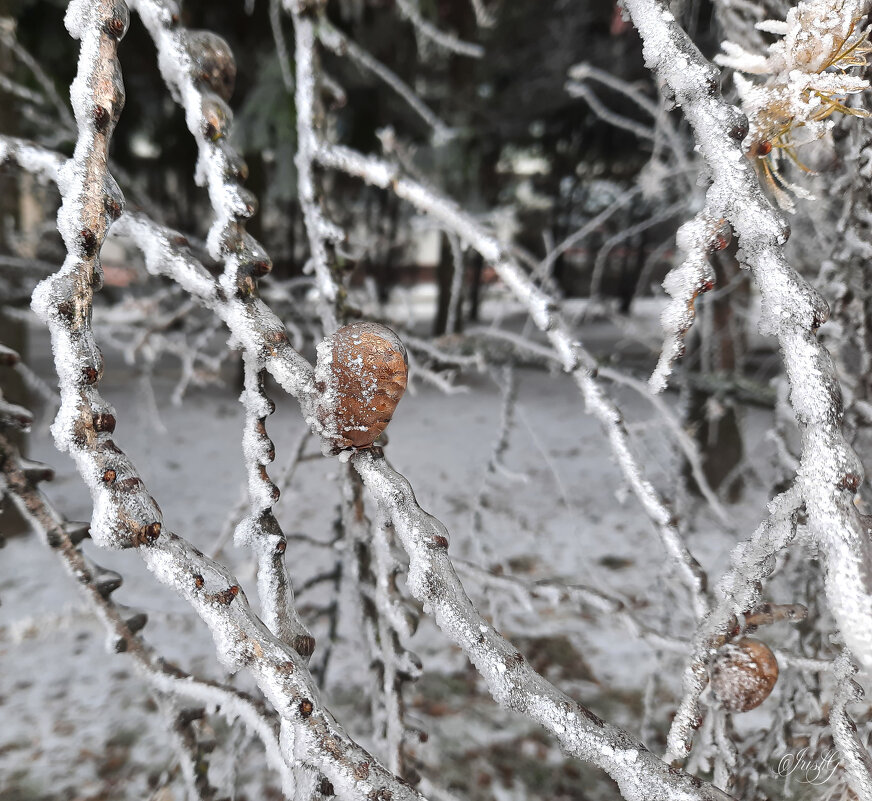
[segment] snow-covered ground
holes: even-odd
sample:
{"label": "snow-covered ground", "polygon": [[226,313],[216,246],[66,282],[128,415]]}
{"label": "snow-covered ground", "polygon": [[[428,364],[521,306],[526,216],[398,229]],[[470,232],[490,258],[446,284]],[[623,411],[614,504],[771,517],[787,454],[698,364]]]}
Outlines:
{"label": "snow-covered ground", "polygon": [[[485,472],[499,429],[500,391],[488,377],[473,373],[460,378],[470,391],[446,395],[422,384],[404,398],[389,429],[388,458],[413,484],[420,504],[447,524],[452,536],[450,554],[530,579],[553,578],[584,584],[637,600],[641,616],[671,632],[687,615],[687,600],[669,574],[654,530],[625,487],[596,422],[586,414],[575,387],[565,376],[521,370],[516,421],[502,469],[485,485]],[[99,622],[90,618],[72,580],[34,535],[11,538],[0,556],[0,799],[184,799],[165,723],[128,658],[107,652]],[[423,621],[410,646],[422,659],[426,675],[407,690],[411,719],[431,736],[416,752],[433,797],[496,798],[617,798],[609,780],[562,757],[534,727],[495,707],[462,656],[432,625]],[[101,391],[119,410],[115,439],[133,459],[164,513],[165,525],[211,554],[230,511],[241,497],[244,475],[241,454],[242,410],[234,388],[192,389],[181,407],[168,403],[175,378],[170,368],[153,377],[159,420],[136,372],[110,355]],[[501,592],[485,597],[474,578],[463,577],[471,596],[539,669],[602,716],[639,734],[651,649],[616,622],[574,607],[525,609],[519,599]],[[99,552],[87,541],[84,547],[98,563],[122,572],[126,581],[113,598],[150,614],[144,637],[169,659],[202,676],[227,679],[214,657],[209,633],[183,602],[153,580],[133,552]],[[284,530],[328,540],[338,511],[337,461],[319,457],[303,462],[276,509]],[[367,724],[368,678],[351,614],[344,615],[323,696],[350,732],[366,746],[378,749]],[[266,769],[259,747],[212,715],[220,747],[212,761],[212,779],[235,798],[278,798],[278,779]],[[680,464],[649,402],[625,387],[613,387],[651,481],[672,496]],[[694,513],[688,545],[717,578],[737,537],[748,535],[764,513],[766,486],[748,488],[741,504],[731,509],[735,531],[726,531],[703,509]],[[46,491],[70,519],[88,520],[91,502],[69,459],[56,452],[43,419],[30,437],[30,457],[54,464],[59,474]],[[278,453],[270,474],[278,475],[303,427],[296,404],[273,388],[278,411],[266,423]],[[333,566],[332,552],[291,542],[286,560],[297,585]],[[256,594],[252,559],[229,543],[222,555],[254,602]],[[762,420],[748,419],[750,459],[763,475],[771,475],[769,446],[762,434]],[[311,612],[329,588],[323,587],[299,599],[304,618],[320,640],[327,621]],[[51,376],[45,333],[34,332],[30,364],[43,376]],[[671,710],[666,703],[651,726],[661,733]],[[663,690],[677,687],[679,656]],[[240,688],[254,689],[246,675],[231,678]],[[483,499],[480,532],[474,516]]]}

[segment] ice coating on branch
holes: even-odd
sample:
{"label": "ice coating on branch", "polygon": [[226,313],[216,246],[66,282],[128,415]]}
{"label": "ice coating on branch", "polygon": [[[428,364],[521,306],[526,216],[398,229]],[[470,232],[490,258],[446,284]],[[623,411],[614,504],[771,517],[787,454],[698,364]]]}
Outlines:
{"label": "ice coating on branch", "polygon": [[59,272],[41,282],[33,293],[32,309],[50,328],[62,405],[51,429],[59,449],[69,452],[90,489],[94,504],[91,532],[94,541],[109,548],[148,545],[160,536],[162,523],[160,509],[146,492],[132,463],[110,437],[115,427],[115,413],[100,396],[97,386],[104,365],[90,326],[92,293],[102,282],[99,253],[108,228],[123,208],[121,193],[107,169],[108,142],[125,100],[116,51],[129,23],[126,5],[119,0],[78,0],[69,5],[65,21],[70,33],[81,41],[78,70],[70,90],[78,132],[74,156],[58,169],[56,160],[39,149],[24,144],[4,145],[4,153],[52,178],[55,171],[62,199],[57,223],[68,254]]}
{"label": "ice coating on branch", "polygon": [[198,146],[197,182],[206,186],[215,216],[206,240],[210,254],[225,265],[217,287],[204,287],[202,271],[183,259],[174,272],[214,307],[244,349],[245,388],[240,399],[245,408],[243,448],[248,477],[249,513],[236,527],[236,544],[250,547],[257,555],[259,592],[263,618],[270,631],[297,650],[305,661],[311,654],[315,643],[296,613],[292,590],[283,559],[287,542],[271,510],[280,492],[268,476],[267,467],[275,458],[275,449],[266,432],[266,419],[276,408],[263,389],[264,370],[269,366],[284,387],[297,396],[306,409],[312,388],[310,366],[291,349],[283,326],[258,298],[257,279],[268,273],[273,265],[266,251],[244,228],[245,221],[257,211],[256,197],[240,185],[248,173],[243,161],[227,140],[233,116],[225,101],[231,97],[236,71],[234,58],[225,40],[207,31],[188,31],[174,20],[176,9],[155,0],[138,0],[134,3],[158,48],[160,70],[176,101],[184,108],[188,127]]}
{"label": "ice coating on branch", "polygon": [[685,255],[682,264],[670,270],[663,282],[664,289],[673,299],[664,310],[661,317],[662,326],[666,335],[657,366],[649,380],[649,387],[656,393],[664,390],[674,362],[684,354],[684,340],[696,316],[695,302],[699,295],[711,289],[715,280],[714,270],[709,263],[709,254],[714,250],[719,250],[728,243],[729,229],[722,219],[718,219],[706,209],[680,228],[677,237],[677,244]]}
{"label": "ice coating on branch", "polygon": [[465,593],[447,555],[447,532],[442,524],[419,507],[409,482],[367,451],[360,451],[351,458],[369,490],[392,519],[398,537],[410,558],[407,587],[432,615],[442,630],[462,648],[487,682],[489,690],[497,701],[528,716],[553,734],[568,752],[603,768],[618,783],[623,797],[632,801],[676,801],[680,799],[716,799],[727,801],[728,796],[688,775],[670,768],[626,732],[606,723],[562,693],[531,669],[525,658],[490,625],[483,620]]}
{"label": "ice coating on branch", "polygon": [[841,652],[833,662],[833,676],[836,682],[835,692],[829,715],[830,730],[839,755],[840,761],[845,767],[849,776],[851,785],[858,798],[866,799],[872,797],[872,758],[860,733],[857,726],[848,713],[847,704],[862,700],[865,695],[864,690],[853,678],[857,672],[857,667],[847,652]]}

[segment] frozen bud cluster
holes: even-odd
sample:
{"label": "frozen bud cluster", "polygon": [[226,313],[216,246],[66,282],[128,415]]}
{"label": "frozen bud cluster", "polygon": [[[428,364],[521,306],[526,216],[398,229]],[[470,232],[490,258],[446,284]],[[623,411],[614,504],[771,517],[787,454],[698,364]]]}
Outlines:
{"label": "frozen bud cluster", "polygon": [[712,690],[722,706],[731,711],[738,712],[748,711],[757,707],[765,701],[772,691],[778,678],[779,671],[776,659],[769,647],[760,641],[749,638],[743,638],[736,642],[728,644],[718,653],[712,668],[711,682]]}
{"label": "frozen bud cluster", "polygon": [[408,372],[406,350],[398,336],[389,328],[373,322],[358,322],[342,327],[319,345],[315,377],[321,396],[318,403],[317,416],[324,436],[338,449],[370,447],[386,428],[406,388]]}

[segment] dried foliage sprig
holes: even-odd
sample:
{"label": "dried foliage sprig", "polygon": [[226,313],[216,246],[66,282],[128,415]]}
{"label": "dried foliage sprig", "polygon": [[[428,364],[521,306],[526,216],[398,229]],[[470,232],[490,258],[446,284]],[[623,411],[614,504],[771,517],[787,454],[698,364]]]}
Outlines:
{"label": "dried foliage sprig", "polygon": [[[794,207],[791,194],[808,198],[808,192],[788,182],[781,173],[784,157],[808,172],[797,154],[797,148],[826,136],[832,130],[834,113],[868,117],[869,110],[848,105],[848,98],[866,91],[870,84],[861,74],[848,71],[865,68],[872,47],[863,21],[869,7],[867,0],[805,0],[789,10],[785,20],[767,20],[756,23],[757,29],[780,37],[770,45],[766,55],[750,52],[736,42],[723,42],[724,53],[715,57],[716,63],[736,69],[734,79],[742,108],[749,118],[750,130],[744,146],[762,181],[782,208],[792,211]],[[761,76],[763,82],[756,82],[744,75]]]}

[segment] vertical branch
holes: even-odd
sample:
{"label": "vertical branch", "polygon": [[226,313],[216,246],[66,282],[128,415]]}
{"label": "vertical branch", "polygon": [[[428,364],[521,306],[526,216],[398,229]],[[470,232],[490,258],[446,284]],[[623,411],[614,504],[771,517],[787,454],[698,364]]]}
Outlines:
{"label": "vertical branch", "polygon": [[455,334],[462,319],[463,292],[465,268],[463,252],[459,238],[452,232],[448,232],[447,237],[452,254],[453,268],[450,296],[448,305],[446,325],[445,329],[447,334]]}
{"label": "vertical branch", "polygon": [[235,541],[238,546],[247,546],[254,551],[257,561],[257,579],[262,618],[272,633],[291,646],[308,662],[316,644],[299,616],[294,604],[293,588],[285,566],[286,539],[272,511],[272,506],[279,498],[280,490],[268,477],[265,466],[275,459],[275,447],[265,431],[266,417],[274,411],[275,405],[265,394],[263,385],[264,371],[248,351],[244,356],[245,386],[242,397],[246,412],[243,446],[248,477],[250,513],[236,526]]}
{"label": "vertical branch", "polygon": [[297,125],[297,153],[295,159],[297,171],[297,190],[309,242],[311,263],[322,299],[321,314],[326,334],[331,333],[337,325],[333,304],[342,299],[331,272],[327,244],[327,240],[340,238],[341,234],[326,218],[319,201],[314,174],[318,124],[317,119],[317,77],[320,73],[316,48],[315,16],[320,6],[318,2],[307,3],[303,0],[284,0],[286,10],[292,15],[295,38],[295,64],[296,68],[295,101]]}
{"label": "vertical branch", "polygon": [[370,521],[365,513],[362,480],[349,466],[344,487],[342,522],[350,547],[345,550],[353,563],[348,573],[352,579],[363,639],[369,653],[374,692],[370,702],[373,725],[381,728],[381,734],[387,753],[387,766],[398,775],[410,778],[414,775],[407,763],[405,742],[413,733],[405,723],[404,684],[420,675],[422,667],[417,656],[405,648],[402,642],[412,636],[417,626],[417,616],[404,603],[396,584],[399,566],[394,555],[393,525],[379,509],[377,519]]}
{"label": "vertical branch", "polygon": [[404,685],[420,676],[422,667],[419,658],[404,646],[402,642],[413,635],[417,625],[417,616],[407,608],[397,588],[398,564],[394,555],[394,535],[392,522],[380,510],[372,527],[375,585],[375,603],[378,610],[378,630],[383,670],[383,686],[385,733],[388,749],[388,766],[398,775],[407,777],[411,774],[405,747],[405,740],[412,734],[405,720]]}
{"label": "vertical branch", "polygon": [[782,250],[790,232],[786,222],[767,202],[740,144],[749,130],[745,116],[724,101],[719,92],[719,71],[702,56],[664,3],[659,0],[626,0],[625,4],[643,40],[643,53],[648,65],[668,87],[693,128],[701,152],[712,175],[711,193],[724,200],[725,216],[739,237],[739,259],[751,270],[762,297],[762,332],[777,336],[791,387],[791,402],[802,439],[802,452],[797,480],[807,511],[810,531],[827,557],[826,586],[828,601],[846,643],[865,665],[872,665],[872,542],[852,500],[863,479],[863,467],[842,433],[843,409],[842,394],[830,355],[818,339],[817,330],[829,316],[826,301],[791,268]]}
{"label": "vertical branch", "polygon": [[161,514],[151,498],[144,504],[135,502],[125,490],[129,481],[138,481],[133,468],[105,436],[97,443],[98,434],[115,430],[113,410],[100,396],[96,386],[102,374],[103,360],[90,327],[92,295],[102,282],[99,254],[109,226],[122,212],[123,196],[107,170],[108,143],[124,103],[124,90],[116,50],[130,20],[124,0],[74,0],[69,6],[64,21],[71,35],[81,41],[78,70],[70,91],[78,132],[74,156],[60,168],[58,178],[62,201],[57,223],[68,253],[61,270],[36,286],[31,303],[35,312],[50,328],[62,402],[52,429],[58,449],[70,453],[91,490],[94,501],[92,537],[106,547],[132,547],[154,540],[161,532]]}
{"label": "vertical branch", "polygon": [[847,709],[847,704],[862,698],[864,694],[863,689],[852,679],[858,669],[851,659],[849,654],[843,651],[835,660],[833,670],[836,686],[834,698],[830,709],[829,720],[833,739],[842,760],[847,770],[851,786],[861,801],[870,801],[872,797],[872,758],[859,734],[856,725],[849,715]]}
{"label": "vertical branch", "polygon": [[190,797],[198,801],[214,801],[218,792],[209,780],[208,773],[209,764],[205,750],[198,741],[193,723],[204,716],[204,710],[200,708],[177,710],[170,698],[160,697],[158,703],[164,715],[173,720],[172,732],[177,744],[177,752],[182,773],[189,789]]}
{"label": "vertical branch", "polygon": [[[197,143],[199,155],[198,180],[206,184],[215,215],[207,240],[211,255],[225,264],[220,284],[230,310],[254,320],[262,316],[262,305],[258,298],[257,279],[269,273],[273,265],[261,245],[245,231],[245,221],[257,211],[256,198],[241,185],[248,173],[243,161],[228,140],[233,115],[226,103],[232,92],[236,69],[232,54],[225,42],[213,34],[189,31],[177,25],[169,6],[159,0],[135,0],[134,4],[156,44],[163,77],[186,112],[186,122]],[[276,407],[263,391],[263,362],[289,343],[284,327],[277,326],[271,333],[269,346],[245,342],[245,390],[241,398],[247,409],[243,443],[249,485],[250,515],[237,527],[235,541],[254,549],[258,563],[258,588],[265,620],[270,630],[308,660],[315,643],[294,609],[292,585],[283,563],[287,542],[271,509],[280,492],[268,477],[265,466],[275,459],[275,448],[266,433],[265,419]]]}

